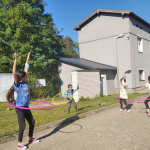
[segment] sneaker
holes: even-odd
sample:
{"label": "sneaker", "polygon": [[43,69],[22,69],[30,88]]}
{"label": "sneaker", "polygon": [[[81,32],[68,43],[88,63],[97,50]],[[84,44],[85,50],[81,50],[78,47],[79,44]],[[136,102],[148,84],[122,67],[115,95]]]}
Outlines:
{"label": "sneaker", "polygon": [[30,139],[32,140],[28,140],[28,143],[37,143],[41,141],[34,138]]}
{"label": "sneaker", "polygon": [[120,112],[124,111],[122,110],[124,109],[120,109]]}
{"label": "sneaker", "polygon": [[129,110],[128,108],[127,112],[131,112],[130,108]]}
{"label": "sneaker", "polygon": [[148,118],[150,114],[150,111],[148,111],[147,114]]}
{"label": "sneaker", "polygon": [[25,150],[23,149],[27,149],[26,145],[25,147],[23,143],[20,144],[18,144],[17,148],[20,149]]}

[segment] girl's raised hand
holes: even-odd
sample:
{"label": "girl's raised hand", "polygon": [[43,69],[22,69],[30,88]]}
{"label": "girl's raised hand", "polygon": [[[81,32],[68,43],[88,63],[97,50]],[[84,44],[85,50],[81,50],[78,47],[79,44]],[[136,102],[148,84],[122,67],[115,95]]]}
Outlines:
{"label": "girl's raised hand", "polygon": [[19,57],[16,52],[14,52],[14,56],[16,60],[18,60],[18,56]]}
{"label": "girl's raised hand", "polygon": [[31,51],[30,53],[29,51],[28,56],[28,60],[30,57]]}

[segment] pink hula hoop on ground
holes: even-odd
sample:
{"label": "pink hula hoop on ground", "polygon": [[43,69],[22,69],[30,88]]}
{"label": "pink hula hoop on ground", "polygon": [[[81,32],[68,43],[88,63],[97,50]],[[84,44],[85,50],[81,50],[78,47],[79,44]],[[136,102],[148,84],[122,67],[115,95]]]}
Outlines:
{"label": "pink hula hoop on ground", "polygon": [[48,102],[37,100],[29,100],[31,101],[35,101],[44,103],[48,104],[52,106],[51,108],[39,109],[35,108],[31,108],[21,107],[13,105],[8,102],[7,101],[7,105],[11,106],[12,107],[23,109],[32,110],[50,110],[54,108],[54,104]]}
{"label": "pink hula hoop on ground", "polygon": [[122,99],[130,101],[128,102],[130,103],[134,103],[134,101],[132,100],[119,97],[115,97],[115,99],[119,100]]}
{"label": "pink hula hoop on ground", "polygon": [[150,100],[150,99],[143,99],[136,102],[139,103],[144,103],[144,101],[149,100]]}

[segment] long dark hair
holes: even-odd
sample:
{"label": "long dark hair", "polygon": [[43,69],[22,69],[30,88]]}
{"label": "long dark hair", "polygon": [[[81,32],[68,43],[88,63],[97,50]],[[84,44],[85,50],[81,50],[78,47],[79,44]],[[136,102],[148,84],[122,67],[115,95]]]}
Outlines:
{"label": "long dark hair", "polygon": [[[12,103],[15,101],[14,94],[15,89],[14,88],[12,85],[11,87],[6,95],[7,101],[8,101]],[[20,81],[21,81],[21,80],[26,74],[26,72],[22,71],[17,71],[17,80]]]}

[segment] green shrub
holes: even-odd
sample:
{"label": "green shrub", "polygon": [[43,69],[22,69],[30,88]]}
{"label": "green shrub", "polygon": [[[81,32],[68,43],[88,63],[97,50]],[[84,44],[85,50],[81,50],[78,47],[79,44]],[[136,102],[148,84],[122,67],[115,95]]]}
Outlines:
{"label": "green shrub", "polygon": [[83,96],[78,100],[81,102],[85,101],[89,101],[91,99],[88,97],[84,98]]}

